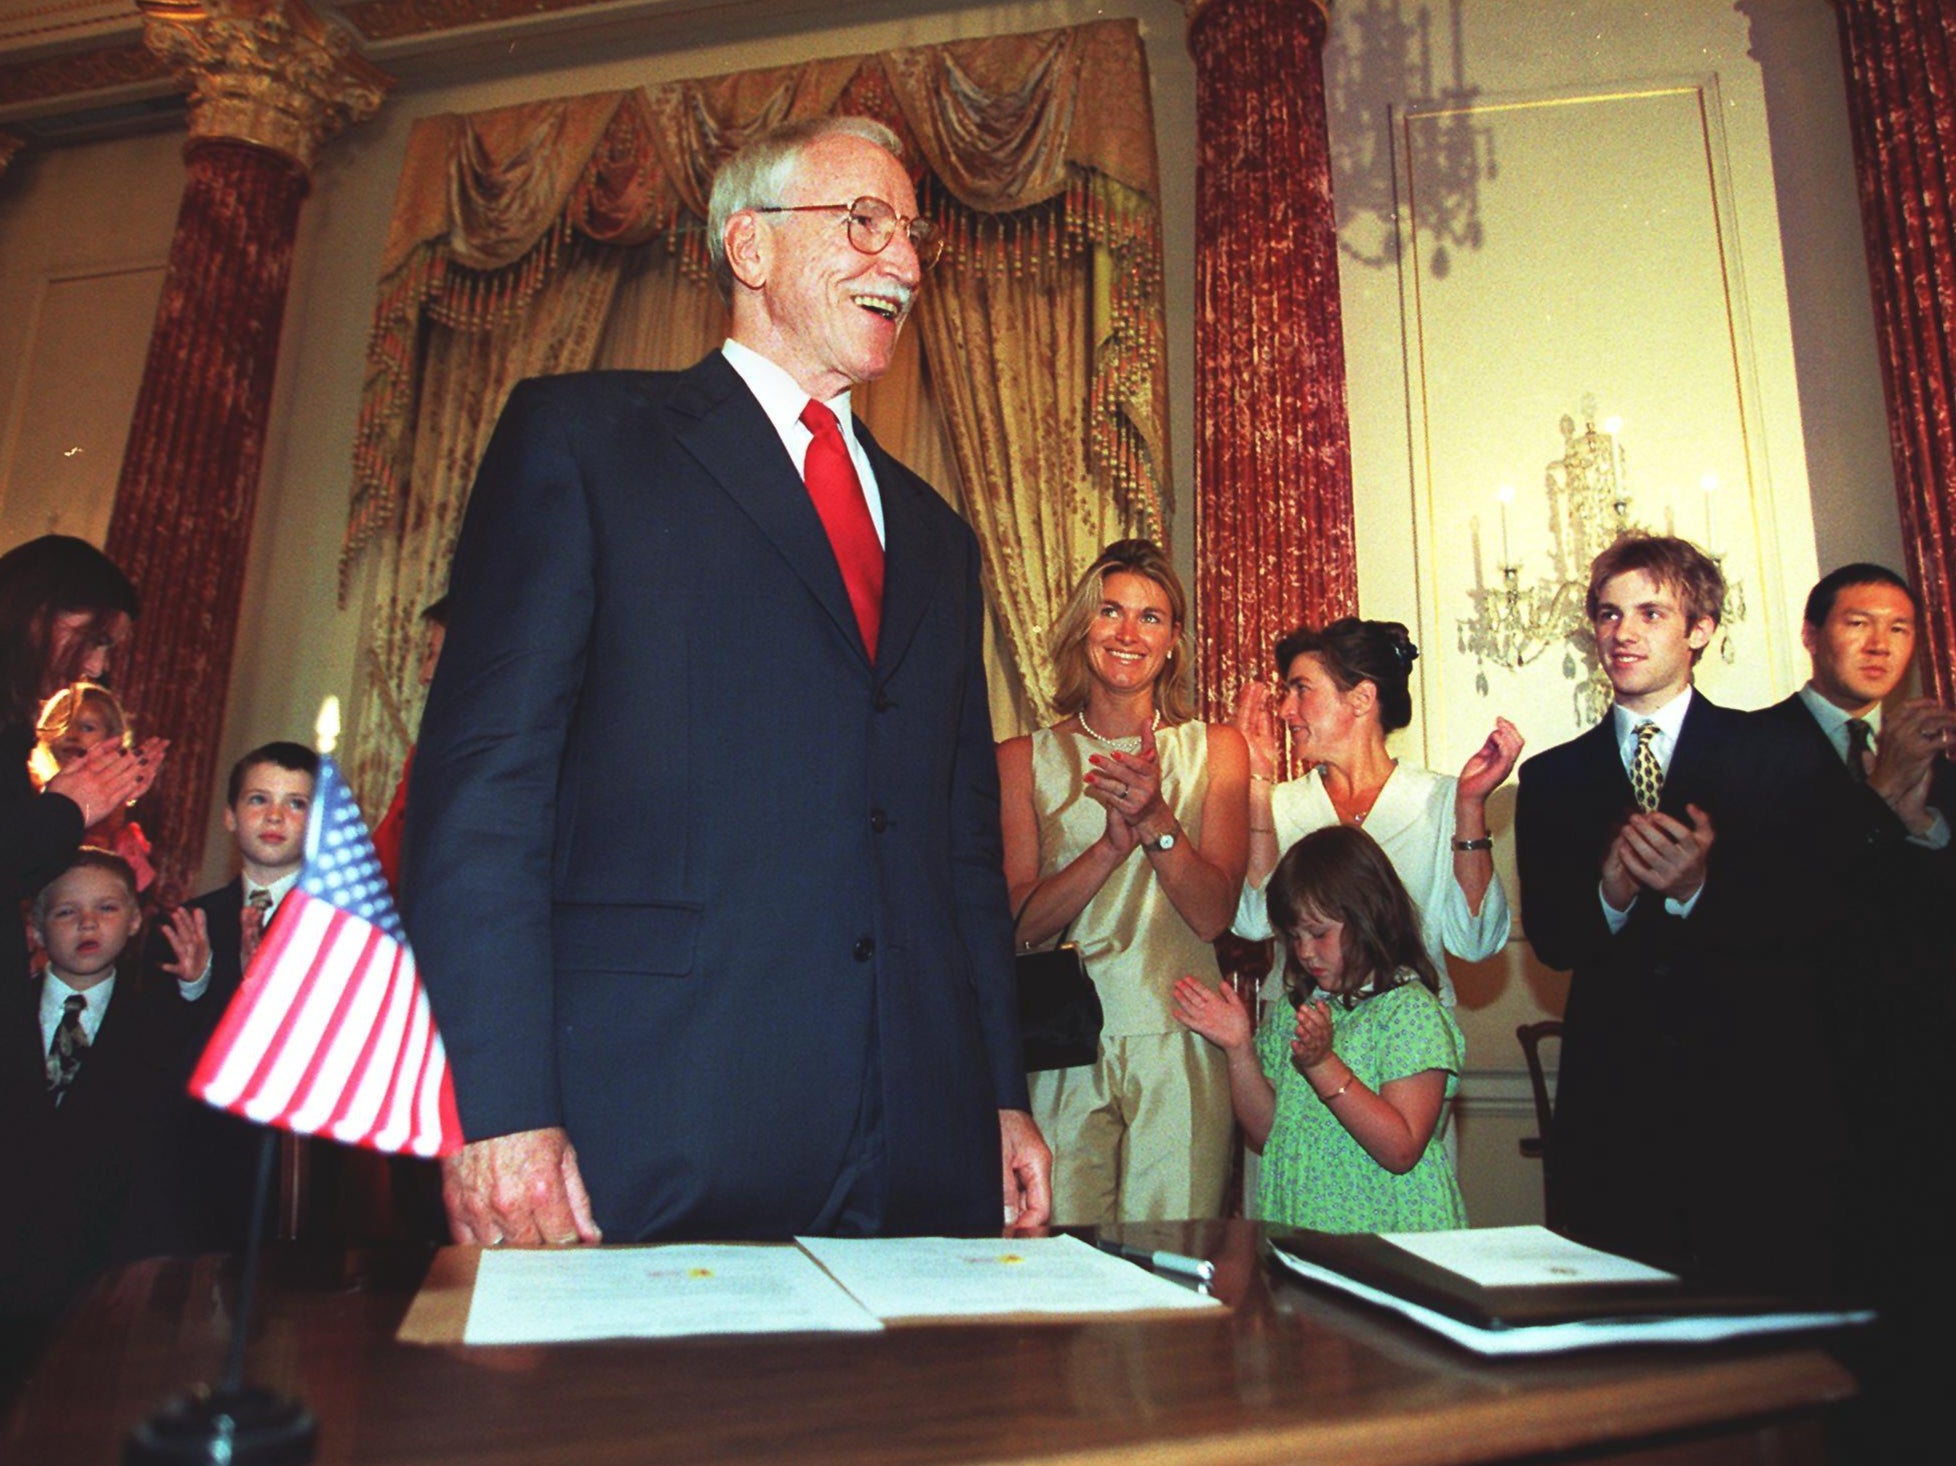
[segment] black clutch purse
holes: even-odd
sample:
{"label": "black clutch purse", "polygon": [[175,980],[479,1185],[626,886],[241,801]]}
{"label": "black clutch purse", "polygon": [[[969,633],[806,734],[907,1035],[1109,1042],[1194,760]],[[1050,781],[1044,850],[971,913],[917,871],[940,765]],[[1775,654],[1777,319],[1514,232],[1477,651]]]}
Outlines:
{"label": "black clutch purse", "polygon": [[1017,998],[1025,1069],[1029,1072],[1081,1066],[1095,1062],[1104,1018],[1102,1003],[1075,944],[1066,942],[1062,931],[1060,942],[1052,949],[1018,953],[1016,959]]}

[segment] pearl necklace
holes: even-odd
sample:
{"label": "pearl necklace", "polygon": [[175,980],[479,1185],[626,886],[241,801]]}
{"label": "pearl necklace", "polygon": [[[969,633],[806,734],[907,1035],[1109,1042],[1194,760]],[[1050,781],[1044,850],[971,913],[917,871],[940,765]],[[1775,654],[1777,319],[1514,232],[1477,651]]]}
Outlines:
{"label": "pearl necklace", "polygon": [[[1083,708],[1075,715],[1083,732],[1096,741],[1118,752],[1135,753],[1140,750],[1142,740],[1139,734],[1117,738],[1109,737],[1095,730],[1088,721]],[[1158,731],[1161,724],[1161,716],[1158,708],[1153,714],[1149,732]]]}

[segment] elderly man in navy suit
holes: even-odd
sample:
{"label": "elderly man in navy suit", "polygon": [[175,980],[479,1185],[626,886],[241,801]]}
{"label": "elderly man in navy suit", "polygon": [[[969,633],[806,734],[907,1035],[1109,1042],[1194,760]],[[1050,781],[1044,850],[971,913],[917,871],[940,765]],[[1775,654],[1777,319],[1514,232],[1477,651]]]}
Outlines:
{"label": "elderly man in navy suit", "polygon": [[975,538],[930,487],[881,450],[849,412],[849,389],[883,373],[938,243],[888,130],[861,119],[823,119],[750,141],[715,178],[708,244],[733,310],[728,344],[685,372],[592,374],[524,382],[513,393],[483,461],[451,573],[449,637],[424,716],[409,795],[404,914],[451,1058],[467,1147],[447,1164],[444,1191],[456,1239],[486,1245],[660,1238],[985,1232],[1046,1217],[1050,1157],[1029,1114],[1019,1051],[993,751],[981,661],[982,605]]}

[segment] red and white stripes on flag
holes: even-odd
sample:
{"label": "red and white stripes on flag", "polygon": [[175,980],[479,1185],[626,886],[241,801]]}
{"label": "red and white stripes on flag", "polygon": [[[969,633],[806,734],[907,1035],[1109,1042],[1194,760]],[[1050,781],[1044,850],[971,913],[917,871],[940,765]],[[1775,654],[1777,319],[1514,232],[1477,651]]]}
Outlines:
{"label": "red and white stripes on flag", "polygon": [[322,759],[307,835],[307,861],[301,880],[282,901],[190,1081],[191,1094],[249,1120],[381,1151],[431,1156],[450,1154],[463,1144],[444,1048],[364,824],[330,757]]}

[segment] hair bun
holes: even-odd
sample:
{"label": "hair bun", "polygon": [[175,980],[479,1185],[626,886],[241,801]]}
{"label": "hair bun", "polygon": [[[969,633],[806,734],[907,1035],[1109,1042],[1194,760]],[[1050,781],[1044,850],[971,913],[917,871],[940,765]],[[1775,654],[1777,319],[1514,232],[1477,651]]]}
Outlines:
{"label": "hair bun", "polygon": [[1402,669],[1409,670],[1419,657],[1420,653],[1416,644],[1411,640],[1409,630],[1404,624],[1395,622],[1372,623],[1385,637]]}

